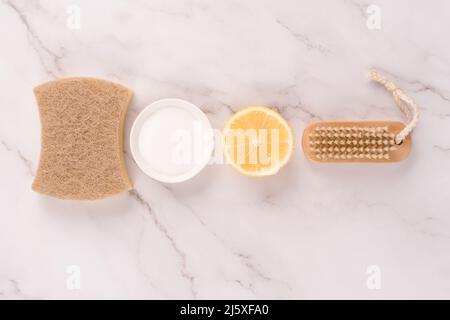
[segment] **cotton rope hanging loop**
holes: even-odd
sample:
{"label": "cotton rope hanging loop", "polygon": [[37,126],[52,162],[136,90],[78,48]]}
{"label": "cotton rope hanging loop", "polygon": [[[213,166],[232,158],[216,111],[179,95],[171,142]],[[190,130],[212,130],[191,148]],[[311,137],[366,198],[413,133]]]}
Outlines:
{"label": "cotton rope hanging loop", "polygon": [[418,107],[414,100],[407,96],[396,84],[382,76],[377,70],[371,69],[368,74],[368,78],[381,84],[390,92],[391,92],[397,105],[405,115],[407,118],[408,123],[406,125],[395,137],[395,143],[399,145],[403,142],[405,138],[409,135],[417,124],[419,115]]}

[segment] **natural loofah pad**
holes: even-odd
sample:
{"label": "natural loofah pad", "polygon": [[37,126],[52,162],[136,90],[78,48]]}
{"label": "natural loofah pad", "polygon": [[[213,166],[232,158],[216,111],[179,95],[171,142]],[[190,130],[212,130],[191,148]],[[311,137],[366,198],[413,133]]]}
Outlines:
{"label": "natural loofah pad", "polygon": [[39,109],[42,128],[41,152],[38,170],[32,187],[36,192],[56,197],[66,199],[90,200],[103,198],[132,189],[132,184],[128,176],[123,155],[123,129],[126,112],[133,93],[124,86],[107,81],[93,78],[68,78],[45,83],[34,89]]}

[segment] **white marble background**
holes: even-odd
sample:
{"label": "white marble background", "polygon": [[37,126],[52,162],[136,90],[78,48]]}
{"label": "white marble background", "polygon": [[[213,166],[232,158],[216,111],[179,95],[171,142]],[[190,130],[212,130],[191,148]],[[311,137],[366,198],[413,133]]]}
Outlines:
{"label": "white marble background", "polygon": [[[450,298],[450,44],[448,40],[450,2],[445,0],[309,1],[232,0],[88,1],[30,1],[0,0],[0,18],[2,30],[0,62],[0,298],[76,299],[113,298],[285,298],[289,299],[332,298]],[[297,141],[294,156],[286,168],[276,176],[262,179],[245,178],[226,165],[210,166],[190,182],[172,185],[155,182],[143,174],[127,154],[127,162],[136,190],[106,200],[91,202],[61,201],[30,191],[40,152],[40,124],[32,87],[52,79],[75,75],[99,77],[123,83],[136,92],[127,118],[126,137],[138,111],[151,102],[164,97],[178,97],[194,102],[204,110],[215,127],[220,128],[234,111],[255,103],[278,108],[293,126]],[[378,67],[405,89],[421,106],[421,119],[413,137],[414,147],[408,161],[390,165],[313,165],[305,159],[299,145],[302,130],[311,120],[403,119],[388,93],[364,78],[368,67]],[[381,30],[368,30],[366,8],[373,3],[381,8]],[[381,271],[381,289],[372,291],[366,286],[368,266],[377,265]],[[69,5],[81,8],[81,29],[67,28]],[[68,267],[74,265],[81,269],[81,289],[70,290]]]}

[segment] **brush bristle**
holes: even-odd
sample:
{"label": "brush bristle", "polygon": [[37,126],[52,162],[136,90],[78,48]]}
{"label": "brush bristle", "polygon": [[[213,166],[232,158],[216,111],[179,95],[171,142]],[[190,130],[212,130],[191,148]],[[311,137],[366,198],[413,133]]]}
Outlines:
{"label": "brush bristle", "polygon": [[313,156],[318,160],[335,160],[370,159],[374,160],[379,159],[390,159],[390,152],[396,150],[395,135],[389,132],[387,126],[377,127],[351,126],[352,127],[339,126],[335,127],[331,126],[322,126],[314,129],[309,135],[309,147]]}

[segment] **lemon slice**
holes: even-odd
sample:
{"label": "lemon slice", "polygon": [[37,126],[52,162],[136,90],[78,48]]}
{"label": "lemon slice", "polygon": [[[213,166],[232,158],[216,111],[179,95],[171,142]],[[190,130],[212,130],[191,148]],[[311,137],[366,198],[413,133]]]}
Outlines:
{"label": "lemon slice", "polygon": [[293,151],[293,136],[291,128],[285,119],[278,113],[270,108],[259,106],[251,106],[243,109],[234,114],[227,122],[223,130],[224,155],[227,162],[239,172],[248,176],[264,176],[276,174],[289,160]]}

